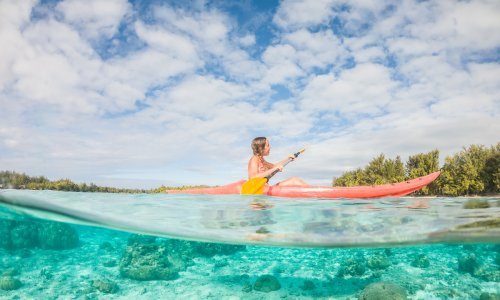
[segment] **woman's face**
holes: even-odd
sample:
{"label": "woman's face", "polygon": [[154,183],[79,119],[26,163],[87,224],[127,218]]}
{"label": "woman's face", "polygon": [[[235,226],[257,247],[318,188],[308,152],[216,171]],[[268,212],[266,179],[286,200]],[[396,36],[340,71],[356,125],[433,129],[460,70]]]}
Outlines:
{"label": "woman's face", "polygon": [[269,155],[270,149],[270,147],[269,140],[266,140],[266,142],[263,153],[263,156],[265,156]]}

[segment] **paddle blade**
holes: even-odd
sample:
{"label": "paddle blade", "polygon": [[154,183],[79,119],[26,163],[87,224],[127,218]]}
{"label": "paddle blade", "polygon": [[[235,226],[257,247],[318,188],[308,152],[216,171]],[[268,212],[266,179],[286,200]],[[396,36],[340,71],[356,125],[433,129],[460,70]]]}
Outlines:
{"label": "paddle blade", "polygon": [[267,180],[266,178],[252,178],[244,183],[242,187],[241,194],[248,195],[252,195],[263,194]]}

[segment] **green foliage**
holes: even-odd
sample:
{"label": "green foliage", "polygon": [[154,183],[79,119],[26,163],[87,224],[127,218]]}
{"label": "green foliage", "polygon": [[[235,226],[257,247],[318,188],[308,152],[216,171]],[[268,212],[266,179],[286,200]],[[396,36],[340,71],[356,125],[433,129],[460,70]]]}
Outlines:
{"label": "green foliage", "polygon": [[53,190],[64,191],[87,192],[97,192],[120,193],[145,193],[149,191],[141,189],[123,189],[108,187],[100,187],[92,183],[88,185],[85,183],[77,184],[68,179],[62,179],[54,181],[51,181],[44,177],[32,177],[11,171],[0,171],[0,188],[26,189],[35,190]]}
{"label": "green foliage", "polygon": [[333,179],[333,186],[353,186],[360,185],[362,184],[360,183],[364,181],[364,174],[363,170],[360,168],[353,171],[348,171],[344,173],[341,177]]}
{"label": "green foliage", "polygon": [[384,155],[380,153],[380,155],[371,161],[364,171],[366,176],[366,183],[368,184],[375,185],[389,183],[394,183],[399,182],[404,180],[404,167],[399,156],[397,156],[395,160],[390,159],[386,159]]}
{"label": "green foliage", "polygon": [[434,150],[426,154],[420,153],[409,157],[406,166],[406,171],[407,179],[411,179],[427,175],[428,174],[439,170],[439,150]]}
{"label": "green foliage", "polygon": [[88,184],[86,183],[77,184],[68,179],[62,179],[54,181],[51,181],[44,177],[32,177],[11,171],[0,171],[0,188],[24,189],[35,190],[52,190],[63,191],[86,192],[124,193],[161,193],[171,189],[185,189],[190,188],[209,187],[205,185],[201,186],[164,187],[164,186],[154,189],[147,190],[143,189],[124,189],[109,187],[102,187],[98,186],[93,183]]}
{"label": "green foliage", "polygon": [[[405,171],[406,175],[406,179],[411,179],[427,175],[431,173],[439,170],[439,152],[437,149],[427,153],[420,153],[409,157],[407,162]],[[419,191],[416,192],[416,194],[421,195],[425,195],[436,194],[438,189],[438,185],[434,182]]]}
{"label": "green foliage", "polygon": [[500,167],[500,142],[494,147],[488,148],[482,145],[472,145],[468,148],[465,148],[455,155],[446,157],[442,173],[438,181],[441,188],[441,192],[445,195],[454,196],[487,193],[499,193],[500,177],[499,171]]}
{"label": "green foliage", "polygon": [[21,174],[14,172],[6,171],[2,171],[0,174],[0,184],[5,188],[27,188],[29,184],[34,187],[35,186],[42,186],[49,183],[49,180],[43,176],[39,177],[30,177],[25,174]]}
{"label": "green foliage", "polygon": [[373,185],[401,182],[405,180],[404,170],[404,166],[399,156],[397,156],[394,160],[385,158],[383,154],[380,155],[369,162],[368,166],[363,169],[358,169],[354,171],[344,173],[344,175],[338,178],[334,179],[334,185],[339,186]]}
{"label": "green foliage", "polygon": [[163,185],[158,188],[152,189],[151,192],[154,193],[164,193],[168,190],[182,190],[196,188],[206,188],[210,186],[205,185],[198,185],[190,186],[192,185],[177,187],[167,187]]}
{"label": "green foliage", "polygon": [[491,147],[490,151],[491,151],[490,155],[486,159],[484,167],[481,176],[483,178],[485,186],[485,192],[490,193],[500,193],[500,142],[495,147]]}

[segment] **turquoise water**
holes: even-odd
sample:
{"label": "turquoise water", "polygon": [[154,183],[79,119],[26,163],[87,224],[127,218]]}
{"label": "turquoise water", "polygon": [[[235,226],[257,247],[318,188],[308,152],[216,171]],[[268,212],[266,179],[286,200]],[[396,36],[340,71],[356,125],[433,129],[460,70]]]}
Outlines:
{"label": "turquoise water", "polygon": [[360,200],[326,200],[236,196],[138,195],[5,190],[0,193],[0,299],[406,299],[498,299],[500,295],[500,198],[411,198]]}

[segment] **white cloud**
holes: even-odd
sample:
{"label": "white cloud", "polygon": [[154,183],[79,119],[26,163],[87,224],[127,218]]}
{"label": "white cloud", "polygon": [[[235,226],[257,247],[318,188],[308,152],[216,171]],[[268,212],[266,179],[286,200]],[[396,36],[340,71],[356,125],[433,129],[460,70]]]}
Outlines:
{"label": "white cloud", "polygon": [[349,117],[354,117],[359,114],[364,114],[375,115],[381,112],[382,108],[392,100],[392,90],[398,85],[390,79],[390,71],[384,66],[369,63],[358,65],[352,69],[345,70],[338,76],[331,74],[316,76],[307,84],[300,96],[301,100],[302,109],[314,112],[329,111],[337,111]]}
{"label": "white cloud", "polygon": [[[144,27],[140,22],[137,26],[139,37],[151,43],[153,47],[133,53],[125,57],[120,57],[102,61],[92,48],[68,25],[50,19],[37,21],[22,32],[22,48],[18,49],[17,56],[13,57],[10,75],[16,83],[11,86],[15,92],[29,99],[43,103],[60,105],[66,112],[103,113],[107,111],[116,112],[133,109],[137,100],[142,100],[148,88],[163,83],[168,78],[192,71],[202,63],[198,58],[195,47],[188,39]],[[170,47],[156,42],[166,37],[173,39]]]}
{"label": "white cloud", "polygon": [[377,61],[383,61],[386,59],[386,55],[383,50],[379,47],[374,46],[370,47],[362,48],[353,53],[352,54],[355,59],[357,63],[365,63]]}
{"label": "white cloud", "polygon": [[[496,78],[500,75],[499,65],[497,63],[473,64],[469,64],[469,70],[457,69],[454,65],[447,62],[445,57],[433,56],[423,56],[409,61],[406,65],[401,67],[401,71],[413,84],[407,88],[399,91],[401,94],[400,98],[404,98],[415,99],[423,103],[433,102],[432,110],[437,112],[441,115],[445,115],[457,117],[464,117],[474,112],[488,113],[489,112],[498,112],[498,108],[500,100],[498,94],[498,87]],[[405,108],[399,107],[395,109],[400,111]]]}
{"label": "white cloud", "polygon": [[246,47],[254,45],[256,43],[256,39],[254,34],[247,34],[239,39],[239,41],[241,45]]}
{"label": "white cloud", "polygon": [[334,36],[333,32],[330,30],[321,31],[314,33],[304,29],[283,35],[283,40],[289,43],[294,48],[296,52],[294,60],[303,68],[309,70],[313,68],[318,68],[323,69],[327,68],[331,65],[342,61],[347,54],[347,52],[341,44],[338,38]]}
{"label": "white cloud", "polygon": [[500,3],[497,1],[474,1],[462,2],[445,1],[437,3],[433,8],[432,15],[434,19],[421,21],[421,16],[416,19],[414,23],[408,26],[412,34],[427,40],[436,41],[442,40],[443,47],[454,48],[465,47],[470,50],[489,48],[497,47],[500,42],[500,36],[497,34],[500,30],[500,23],[498,20],[498,12],[500,9]]}
{"label": "white cloud", "polygon": [[[30,16],[32,8],[36,4],[37,0],[29,0],[20,2],[15,0],[5,0],[0,3],[0,20],[1,24],[6,26],[8,25],[18,27],[24,24],[29,21]],[[5,29],[5,27],[3,26],[0,28]]]}
{"label": "white cloud", "polygon": [[215,10],[189,12],[184,10],[175,10],[167,6],[160,6],[155,9],[155,16],[163,22],[163,26],[167,28],[171,28],[189,36],[198,41],[201,47],[207,52],[220,55],[226,51],[228,34],[231,29],[231,23],[225,15]]}
{"label": "white cloud", "polygon": [[99,37],[109,38],[113,36],[117,31],[120,23],[125,15],[130,12],[130,4],[125,0],[109,0],[105,1],[93,0],[84,1],[74,0],[67,0],[57,3],[56,10],[62,14],[67,22],[77,27],[84,36],[92,39],[101,38]]}
{"label": "white cloud", "polygon": [[332,0],[318,0],[310,1],[290,0],[288,1],[282,1],[275,16],[274,17],[273,22],[284,29],[293,28],[314,26],[315,25],[327,22],[334,14],[332,8],[332,4],[336,1]]}
{"label": "white cloud", "polygon": [[424,39],[411,38],[401,37],[403,38],[398,38],[388,41],[387,45],[391,52],[395,54],[404,58],[407,56],[416,57],[424,55],[431,55],[432,53],[436,53],[441,50],[441,46],[431,42]]}
{"label": "white cloud", "polygon": [[[244,48],[255,44],[255,35],[248,34],[240,38],[233,39],[230,34],[235,26],[228,16],[214,9],[204,10],[188,11],[180,9],[174,9],[167,6],[157,6],[154,15],[161,21],[160,25],[166,30],[177,36],[182,36],[189,39],[196,48],[197,53],[200,59],[202,59],[206,67],[220,66],[231,79],[240,81],[253,80],[260,78],[265,70],[261,63],[251,58],[249,54],[239,47]],[[175,44],[169,42],[163,41],[166,44]]]}
{"label": "white cloud", "polygon": [[[225,70],[228,76],[229,77],[235,80],[244,82],[247,81],[257,81],[262,78],[263,74],[267,71],[267,67],[262,63],[252,58],[247,52],[238,49],[234,49],[225,54],[222,62]],[[257,93],[261,88],[256,88]]]}
{"label": "white cloud", "polygon": [[380,45],[387,39],[389,49],[402,57],[445,52],[449,55],[452,51],[458,54],[496,47],[500,42],[500,38],[497,33],[500,29],[500,25],[497,18],[500,7],[497,1],[463,1],[459,2],[449,1],[434,2],[430,1],[425,2],[403,1],[396,5],[393,11],[386,16],[382,9],[384,5],[373,7],[367,10],[366,7],[360,7],[358,2],[352,4],[352,11],[343,13],[342,18],[346,21],[345,30],[357,32],[356,26],[363,26],[367,21],[372,22],[367,32],[362,36],[357,36],[353,40],[349,39],[349,43],[363,43],[354,48],[356,49],[375,44]]}
{"label": "white cloud", "polygon": [[54,104],[66,107],[67,111],[77,108],[82,111],[91,112],[96,110],[95,104],[81,93],[81,83],[86,81],[82,74],[87,74],[88,70],[92,70],[96,62],[96,57],[92,49],[80,39],[77,33],[67,26],[52,20],[41,20],[28,26],[24,26],[24,31],[18,31],[17,55],[13,56],[6,55],[4,58],[10,66],[6,72],[10,78],[9,93],[22,98],[43,103]]}
{"label": "white cloud", "polygon": [[182,60],[198,60],[197,49],[197,45],[189,38],[182,35],[171,32],[167,29],[162,28],[158,26],[147,26],[142,22],[137,22],[135,26],[136,32],[141,39],[149,44],[154,49],[170,55],[173,59]]}
{"label": "white cloud", "polygon": [[91,108],[85,99],[79,97],[80,93],[76,90],[80,78],[63,55],[55,55],[41,54],[32,59],[26,59],[15,63],[13,69],[19,79],[14,86],[15,91],[19,94],[23,94],[33,100],[49,104],[58,104],[67,107],[67,110],[74,109],[78,107],[82,110],[87,110]]}
{"label": "white cloud", "polygon": [[279,45],[268,47],[262,56],[264,62],[269,67],[263,81],[269,84],[278,84],[283,83],[290,79],[294,79],[305,74],[303,70],[298,66],[296,61],[297,53],[294,47],[287,44]]}
{"label": "white cloud", "polygon": [[15,78],[11,71],[12,64],[21,51],[26,45],[24,40],[18,28],[25,25],[29,20],[30,14],[35,1],[24,1],[20,2],[16,1],[2,1],[0,4],[0,40],[4,46],[0,48],[0,92],[4,91],[10,87]]}
{"label": "white cloud", "polygon": [[211,113],[216,113],[218,108],[223,105],[227,105],[231,103],[236,102],[250,95],[250,91],[243,86],[241,86],[211,77],[194,76],[185,79],[182,83],[168,90],[162,98],[162,105],[169,110],[174,110],[179,113],[189,115],[193,117],[204,118],[212,118]]}

